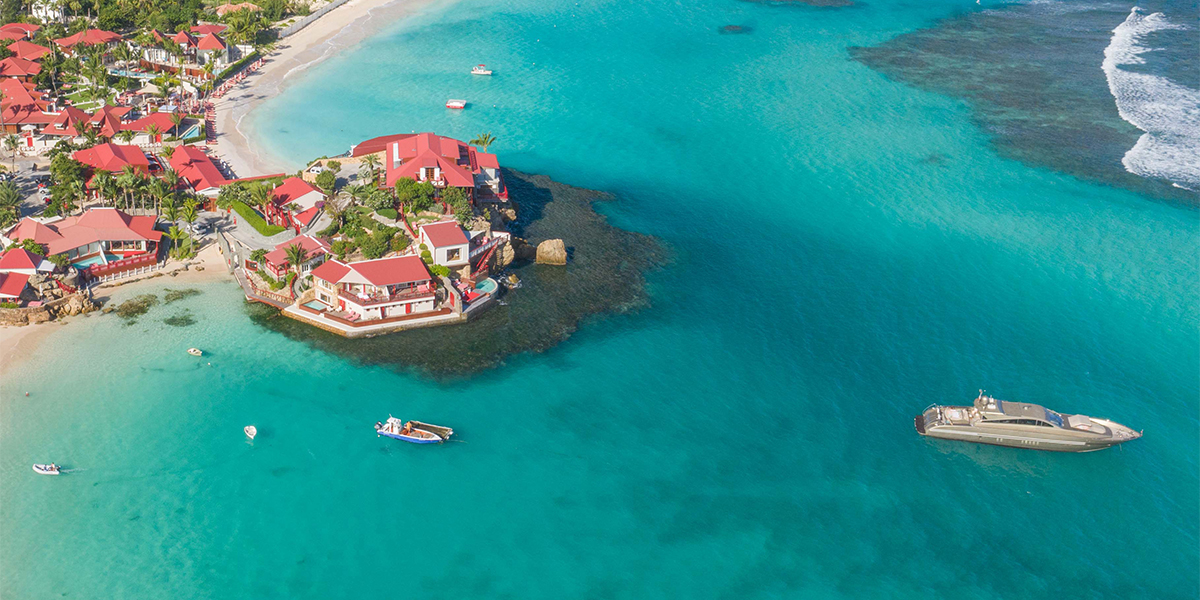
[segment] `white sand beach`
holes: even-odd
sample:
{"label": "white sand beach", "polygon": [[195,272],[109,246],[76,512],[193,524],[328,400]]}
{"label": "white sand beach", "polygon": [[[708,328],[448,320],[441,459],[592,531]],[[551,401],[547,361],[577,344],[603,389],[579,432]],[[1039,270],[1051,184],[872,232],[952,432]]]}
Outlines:
{"label": "white sand beach", "polygon": [[240,177],[282,172],[294,172],[305,165],[288,164],[264,151],[253,140],[253,133],[243,121],[244,117],[265,99],[275,96],[283,90],[289,79],[340,51],[354,46],[383,27],[432,4],[435,0],[352,0],[318,19],[303,30],[279,42],[274,52],[266,56],[264,65],[216,102],[218,142],[215,153],[228,162],[236,174]]}

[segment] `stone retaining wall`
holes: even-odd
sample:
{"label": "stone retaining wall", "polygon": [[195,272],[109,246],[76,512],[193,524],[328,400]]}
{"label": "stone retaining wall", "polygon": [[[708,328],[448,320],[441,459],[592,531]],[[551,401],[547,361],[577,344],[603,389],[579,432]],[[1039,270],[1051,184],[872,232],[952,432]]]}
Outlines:
{"label": "stone retaining wall", "polygon": [[84,293],[81,292],[50,301],[39,307],[11,308],[0,308],[0,326],[21,326],[49,321],[59,317],[83,314],[97,310],[98,306]]}

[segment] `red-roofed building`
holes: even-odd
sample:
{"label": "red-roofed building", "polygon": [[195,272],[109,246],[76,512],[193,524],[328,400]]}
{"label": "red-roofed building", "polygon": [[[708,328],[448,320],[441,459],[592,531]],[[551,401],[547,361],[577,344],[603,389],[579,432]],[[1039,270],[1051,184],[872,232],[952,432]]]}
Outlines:
{"label": "red-roofed building", "polygon": [[292,177],[285,180],[271,192],[273,203],[267,206],[264,216],[268,222],[283,227],[294,228],[297,232],[312,225],[315,221],[326,201],[324,193],[299,177]]}
{"label": "red-roofed building", "polygon": [[351,157],[356,158],[371,154],[378,154],[385,171],[384,186],[393,188],[397,180],[403,178],[430,183],[438,188],[456,187],[465,190],[474,201],[507,200],[507,193],[495,155],[482,152],[461,141],[431,133],[382,136],[365,141],[351,148]]}
{"label": "red-roofed building", "polygon": [[7,23],[9,24],[0,25],[0,32],[18,32],[27,38],[29,38],[41,28],[39,25],[28,23]]}
{"label": "red-roofed building", "polygon": [[453,268],[468,264],[469,254],[469,241],[466,235],[456,221],[451,220],[422,225],[419,228],[420,241],[429,248],[435,264],[441,265]]}
{"label": "red-roofed building", "polygon": [[94,170],[102,170],[114,173],[122,171],[127,165],[137,171],[148,175],[150,170],[148,158],[139,147],[131,145],[121,145],[110,143],[106,143],[74,152],[71,157]]}
{"label": "red-roofed building", "polygon": [[309,235],[302,235],[276,245],[274,250],[266,255],[262,266],[276,278],[283,278],[291,268],[287,255],[287,248],[297,245],[301,246],[306,252],[306,260],[300,265],[300,275],[307,276],[312,270],[325,262],[331,247],[329,243],[319,238]]}
{"label": "red-roofed building", "polygon": [[222,34],[229,28],[226,24],[202,24],[190,27],[190,32],[195,35],[202,36],[213,34]]}
{"label": "red-roofed building", "polygon": [[41,72],[41,66],[39,63],[16,57],[8,57],[0,61],[0,77],[6,77],[15,78],[22,81],[26,81]]}
{"label": "red-roofed building", "polygon": [[21,248],[11,248],[0,255],[0,273],[17,273],[31,275],[38,273],[51,273],[54,269],[54,265],[42,256]]}
{"label": "red-roofed building", "polygon": [[65,254],[73,262],[85,261],[103,265],[119,259],[156,253],[163,233],[155,230],[156,216],[132,216],[114,208],[92,208],[81,215],[43,223],[29,218],[24,219],[3,236],[14,242],[25,239],[31,239],[47,247],[49,255]]}
{"label": "red-roofed building", "polygon": [[[121,125],[122,130],[134,131],[137,135],[131,140],[133,144],[144,145],[161,143],[163,138],[164,134],[170,134],[176,127],[171,117],[173,113],[160,111],[149,114],[139,119]],[[151,134],[151,128],[156,129],[156,133]]]}
{"label": "red-roofed building", "polygon": [[54,39],[53,42],[58,45],[66,51],[71,52],[78,47],[86,47],[98,45],[102,45],[110,47],[122,39],[119,34],[98,29],[90,29],[62,38]]}
{"label": "red-roofed building", "polygon": [[0,104],[0,109],[3,113],[4,133],[18,133],[25,125],[33,125],[37,128],[49,124],[55,115],[45,112],[49,104],[42,97],[42,93],[32,89],[33,83],[24,82],[11,78],[0,78],[0,90],[4,95],[4,99]]}
{"label": "red-roofed building", "polygon": [[0,30],[0,41],[13,42],[20,40],[27,39],[27,36],[23,32],[17,31],[8,31]]}
{"label": "red-roofed building", "polygon": [[312,271],[316,299],[331,310],[347,314],[347,319],[369,321],[433,311],[436,304],[437,285],[420,257],[410,255],[349,263],[329,260]]}
{"label": "red-roofed building", "polygon": [[202,64],[210,62],[215,62],[221,64],[228,62],[228,46],[216,33],[203,36],[196,44],[197,54]]}
{"label": "red-roofed building", "polygon": [[20,299],[27,285],[30,275],[18,273],[0,273],[0,301],[14,302]]}
{"label": "red-roofed building", "polygon": [[27,41],[18,41],[7,46],[9,50],[13,52],[16,57],[31,61],[35,61],[39,60],[49,52],[49,48]]}
{"label": "red-roofed building", "polygon": [[212,198],[217,195],[221,186],[225,185],[230,182],[221,173],[219,169],[206,154],[194,146],[182,145],[177,147],[170,159],[170,165],[191,188],[195,193]]}

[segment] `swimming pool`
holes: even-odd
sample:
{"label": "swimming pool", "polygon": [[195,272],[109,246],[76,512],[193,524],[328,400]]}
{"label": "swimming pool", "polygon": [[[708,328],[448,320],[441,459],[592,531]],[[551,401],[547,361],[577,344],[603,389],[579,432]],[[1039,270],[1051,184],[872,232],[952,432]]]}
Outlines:
{"label": "swimming pool", "polygon": [[317,300],[313,300],[305,303],[302,305],[315,310],[322,311],[327,309],[327,306],[323,303]]}
{"label": "swimming pool", "polygon": [[485,294],[490,294],[495,292],[497,288],[497,282],[490,278],[489,278],[479,282],[475,286],[475,290]]}
{"label": "swimming pool", "polygon": [[[100,255],[91,257],[72,263],[76,268],[81,270],[104,261]],[[114,255],[106,255],[106,257],[108,262],[117,260],[121,257]]]}
{"label": "swimming pool", "polygon": [[187,139],[195,137],[201,135],[201,124],[194,124],[181,135],[179,139]]}
{"label": "swimming pool", "polygon": [[125,77],[143,79],[152,79],[157,75],[150,73],[146,73],[136,72],[119,69],[110,69],[109,71],[112,75],[120,77]]}

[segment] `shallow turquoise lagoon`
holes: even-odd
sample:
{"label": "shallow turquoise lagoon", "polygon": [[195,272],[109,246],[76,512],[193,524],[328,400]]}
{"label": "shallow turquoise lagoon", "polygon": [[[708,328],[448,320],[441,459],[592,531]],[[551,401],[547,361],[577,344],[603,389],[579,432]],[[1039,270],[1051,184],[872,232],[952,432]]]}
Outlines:
{"label": "shallow turquoise lagoon", "polygon": [[[565,344],[471,378],[440,382],[400,369],[364,368],[254,325],[234,283],[203,286],[203,294],[154,308],[132,325],[110,315],[79,319],[56,332],[15,375],[0,381],[0,590],[4,598],[358,598],[412,590],[463,598],[1195,598],[1198,590],[1198,288],[1196,211],[999,158],[965,104],[887,80],[849,57],[847,46],[875,44],[959,12],[986,9],[971,2],[868,2],[837,10],[793,3],[468,0],[436,7],[292,78],[292,86],[243,123],[296,164],[384,132],[433,130],[465,140],[490,130],[502,164],[615,195],[599,207],[616,225],[655,235],[671,249],[672,263],[649,277],[652,305],[637,312],[588,320]],[[1074,456],[935,442],[916,435],[911,418],[929,403],[968,403],[981,387],[1001,397],[1107,417],[1145,430],[1145,438],[1119,449]],[[453,426],[461,441],[423,448],[376,437],[371,425],[391,415]],[[33,476],[28,465],[53,460],[73,470],[58,478]],[[464,112],[443,109],[452,96],[472,102]],[[196,324],[173,328],[162,321],[185,313]],[[480,61],[496,71],[490,79],[468,75]],[[752,27],[747,35],[718,34],[728,23]],[[248,423],[259,427],[253,443],[241,431]]]}

